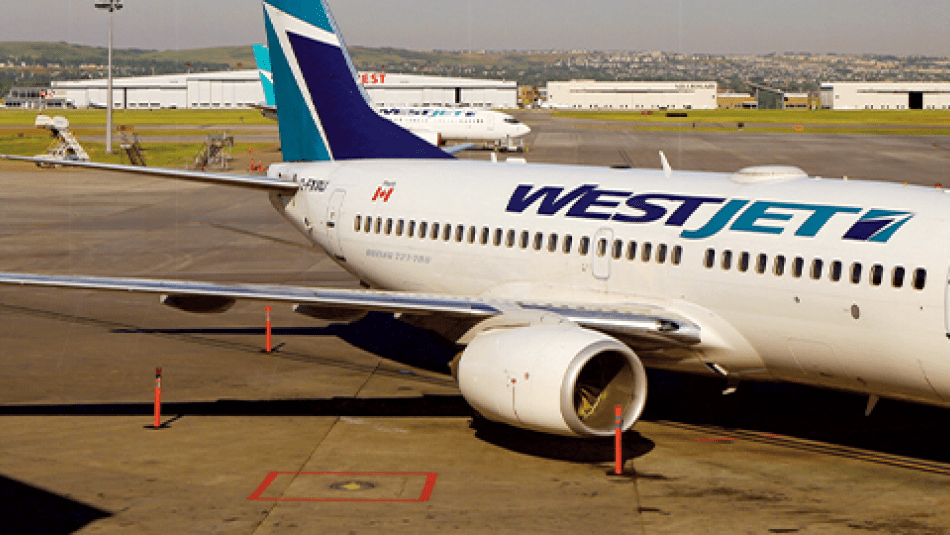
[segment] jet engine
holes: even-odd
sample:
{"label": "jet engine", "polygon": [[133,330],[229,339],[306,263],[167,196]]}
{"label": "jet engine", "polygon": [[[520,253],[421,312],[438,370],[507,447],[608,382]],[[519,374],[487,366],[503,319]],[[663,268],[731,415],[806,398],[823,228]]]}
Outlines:
{"label": "jet engine", "polygon": [[629,347],[602,333],[574,326],[558,325],[537,325],[487,330],[474,337],[461,355],[455,370],[463,398],[488,419],[527,429],[571,436],[609,436],[615,432],[615,405],[622,406],[622,426],[625,431],[639,418],[645,404],[647,390],[645,369],[639,359]]}

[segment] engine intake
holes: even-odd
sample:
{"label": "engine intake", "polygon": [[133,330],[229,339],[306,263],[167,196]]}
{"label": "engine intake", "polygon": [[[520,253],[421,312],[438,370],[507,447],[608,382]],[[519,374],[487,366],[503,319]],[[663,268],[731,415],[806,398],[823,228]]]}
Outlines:
{"label": "engine intake", "polygon": [[645,404],[647,391],[645,370],[639,359],[630,348],[608,335],[574,326],[556,325],[537,325],[524,327],[486,330],[475,337],[462,354],[457,367],[458,382],[463,396],[477,411],[487,418],[527,429],[572,436],[608,436],[614,434],[614,405],[621,405],[624,431],[632,426],[639,417]]}

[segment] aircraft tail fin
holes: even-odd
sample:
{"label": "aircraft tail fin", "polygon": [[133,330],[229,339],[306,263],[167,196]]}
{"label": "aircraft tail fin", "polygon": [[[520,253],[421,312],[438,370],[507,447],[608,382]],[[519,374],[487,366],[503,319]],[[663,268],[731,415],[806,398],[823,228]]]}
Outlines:
{"label": "aircraft tail fin", "polygon": [[371,107],[368,98],[356,80],[356,72],[325,0],[264,0],[265,25],[273,75],[276,103],[280,116],[280,138],[285,161],[312,161],[381,158],[452,158],[447,153],[376,113]]}
{"label": "aircraft tail fin", "polygon": [[270,61],[270,56],[267,47],[261,44],[255,44],[253,47],[254,54],[262,84],[265,98],[265,104],[268,106],[275,106],[275,101],[273,80],[273,76]]}

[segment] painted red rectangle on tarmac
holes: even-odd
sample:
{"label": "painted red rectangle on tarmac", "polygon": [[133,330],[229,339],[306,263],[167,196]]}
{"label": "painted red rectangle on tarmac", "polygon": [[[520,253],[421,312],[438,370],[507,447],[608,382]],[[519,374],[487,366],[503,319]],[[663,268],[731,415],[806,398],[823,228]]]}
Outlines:
{"label": "painted red rectangle on tarmac", "polygon": [[[434,489],[437,473],[421,472],[289,472],[275,471],[268,473],[260,486],[247,499],[253,501],[290,502],[424,502],[429,500]],[[327,481],[339,479],[341,483],[353,482],[358,490],[343,490],[339,488],[335,490],[320,489],[313,493],[321,495],[268,497],[263,495],[279,476],[293,476],[291,486],[305,477],[314,476]],[[425,478],[418,495],[410,498],[398,497],[380,497],[379,491],[386,493],[385,484],[381,485],[377,492],[375,485],[361,497],[354,493],[363,491],[357,487],[362,483],[376,484],[390,480],[408,481],[414,479],[420,482]],[[354,492],[352,496],[336,496],[332,494]],[[359,479],[366,480],[361,483]]]}

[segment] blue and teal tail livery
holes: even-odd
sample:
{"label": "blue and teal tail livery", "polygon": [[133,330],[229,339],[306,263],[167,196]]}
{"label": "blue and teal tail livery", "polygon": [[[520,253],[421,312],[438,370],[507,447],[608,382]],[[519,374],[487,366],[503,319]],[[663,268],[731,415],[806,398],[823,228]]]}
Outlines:
{"label": "blue and teal tail livery", "polygon": [[452,158],[444,151],[375,113],[356,79],[356,73],[332,16],[324,0],[265,0],[263,4],[277,108],[280,114],[280,135],[284,161],[313,161],[382,158]]}
{"label": "blue and teal tail livery", "polygon": [[269,52],[266,46],[259,44],[254,44],[253,50],[262,84],[266,105],[271,107],[275,106],[275,102],[273,81],[273,77],[270,60]]}

